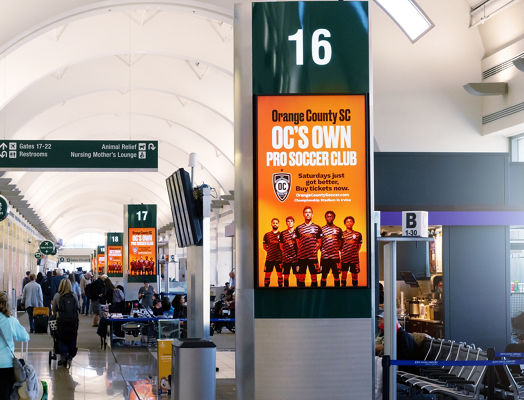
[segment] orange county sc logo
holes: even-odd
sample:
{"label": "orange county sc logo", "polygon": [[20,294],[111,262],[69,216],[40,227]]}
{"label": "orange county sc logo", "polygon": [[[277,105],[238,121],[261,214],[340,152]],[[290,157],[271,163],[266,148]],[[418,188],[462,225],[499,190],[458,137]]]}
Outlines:
{"label": "orange county sc logo", "polygon": [[272,176],[274,193],[279,201],[284,202],[287,198],[290,192],[291,188],[291,174],[289,173],[279,172],[281,173],[274,173]]}

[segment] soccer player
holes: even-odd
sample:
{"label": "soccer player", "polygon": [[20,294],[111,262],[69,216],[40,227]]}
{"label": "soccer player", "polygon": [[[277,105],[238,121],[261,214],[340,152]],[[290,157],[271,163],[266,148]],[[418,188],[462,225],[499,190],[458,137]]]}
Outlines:
{"label": "soccer player", "polygon": [[274,268],[276,270],[278,279],[278,286],[282,287],[282,272],[281,268],[282,256],[279,239],[280,239],[280,232],[278,231],[279,223],[279,219],[274,217],[271,221],[272,231],[266,233],[263,238],[263,249],[267,252],[265,264],[265,273],[264,286],[269,288],[271,276]]}
{"label": "soccer player", "polygon": [[330,271],[332,271],[334,278],[335,287],[340,287],[339,269],[340,257],[340,252],[342,245],[342,229],[334,224],[335,214],[333,211],[327,211],[325,214],[326,225],[322,227],[321,250],[321,268],[322,272],[321,279],[321,286],[326,288],[327,278]]}
{"label": "soccer player", "polygon": [[294,223],[294,218],[291,216],[287,216],[286,221],[287,229],[280,234],[280,246],[282,253],[282,266],[284,282],[284,287],[289,287],[289,276],[292,269],[296,278],[298,273],[298,251],[295,231],[293,227]]}
{"label": "soccer player", "polygon": [[298,249],[298,253],[299,273],[297,274],[298,286],[301,287],[305,287],[305,277],[308,268],[311,276],[311,287],[318,287],[317,275],[320,271],[318,260],[318,250],[320,249],[322,233],[322,228],[312,222],[313,212],[312,208],[307,206],[303,209],[304,223],[298,226],[295,231],[297,239]]}
{"label": "soccer player", "polygon": [[342,265],[341,263],[342,275],[342,286],[345,287],[348,273],[350,270],[352,278],[352,286],[358,286],[358,273],[360,272],[359,259],[359,253],[362,243],[362,234],[352,229],[355,221],[352,216],[348,216],[344,219],[344,223],[347,229],[343,233],[343,244],[341,253],[341,257]]}

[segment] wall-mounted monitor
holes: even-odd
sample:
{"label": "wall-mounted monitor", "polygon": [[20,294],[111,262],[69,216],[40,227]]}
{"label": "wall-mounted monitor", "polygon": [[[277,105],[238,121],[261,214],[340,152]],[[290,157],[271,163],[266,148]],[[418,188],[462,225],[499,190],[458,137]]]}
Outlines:
{"label": "wall-mounted monitor", "polygon": [[201,220],[200,216],[199,207],[201,208],[201,203],[194,197],[192,184],[190,178],[189,173],[182,168],[180,168],[168,178],[166,180],[167,187],[177,241],[179,247],[184,247],[201,244],[202,238]]}

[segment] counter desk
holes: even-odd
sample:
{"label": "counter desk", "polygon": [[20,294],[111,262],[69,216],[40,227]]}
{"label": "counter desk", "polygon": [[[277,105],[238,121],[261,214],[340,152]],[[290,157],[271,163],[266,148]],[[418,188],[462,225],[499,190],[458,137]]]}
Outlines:
{"label": "counter desk", "polygon": [[438,338],[444,338],[444,325],[443,321],[437,320],[422,319],[422,318],[407,317],[405,321],[405,327],[406,331],[412,333],[416,332],[425,333],[433,337]]}

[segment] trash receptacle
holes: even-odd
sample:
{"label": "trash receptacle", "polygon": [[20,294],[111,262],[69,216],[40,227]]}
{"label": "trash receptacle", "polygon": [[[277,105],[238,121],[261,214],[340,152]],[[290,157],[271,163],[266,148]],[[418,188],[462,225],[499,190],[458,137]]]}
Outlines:
{"label": "trash receptacle", "polygon": [[215,400],[216,384],[216,345],[209,340],[195,338],[173,339],[173,370],[171,390],[171,400]]}

